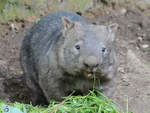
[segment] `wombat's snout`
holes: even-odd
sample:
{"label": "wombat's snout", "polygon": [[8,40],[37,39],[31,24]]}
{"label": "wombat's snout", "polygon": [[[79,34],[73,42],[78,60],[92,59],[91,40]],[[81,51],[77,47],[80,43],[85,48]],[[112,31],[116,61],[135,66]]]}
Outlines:
{"label": "wombat's snout", "polygon": [[96,56],[89,56],[84,59],[84,63],[85,67],[91,69],[92,70],[97,67],[98,67],[99,63],[98,64],[98,60]]}

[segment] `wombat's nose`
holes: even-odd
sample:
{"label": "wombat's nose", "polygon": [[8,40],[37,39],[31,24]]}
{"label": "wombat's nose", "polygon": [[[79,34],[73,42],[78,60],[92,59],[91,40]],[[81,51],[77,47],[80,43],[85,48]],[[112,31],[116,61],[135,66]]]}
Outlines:
{"label": "wombat's nose", "polygon": [[98,61],[97,57],[93,56],[89,56],[84,59],[84,64],[86,67],[93,68],[98,66]]}

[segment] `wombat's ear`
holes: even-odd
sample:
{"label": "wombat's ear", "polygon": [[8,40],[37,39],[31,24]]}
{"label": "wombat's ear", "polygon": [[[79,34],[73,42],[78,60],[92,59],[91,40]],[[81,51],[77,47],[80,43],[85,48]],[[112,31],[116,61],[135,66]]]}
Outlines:
{"label": "wombat's ear", "polygon": [[109,36],[109,41],[113,42],[115,38],[115,35],[118,29],[118,24],[116,23],[114,23],[112,24],[108,26],[107,25],[107,29],[110,35]]}
{"label": "wombat's ear", "polygon": [[68,18],[66,17],[62,17],[63,30],[66,31],[74,27],[75,23]]}

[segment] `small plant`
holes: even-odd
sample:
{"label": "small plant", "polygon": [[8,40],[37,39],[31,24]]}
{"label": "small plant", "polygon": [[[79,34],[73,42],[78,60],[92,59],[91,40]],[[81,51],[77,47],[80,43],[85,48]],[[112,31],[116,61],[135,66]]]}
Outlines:
{"label": "small plant", "polygon": [[22,20],[26,19],[32,16],[33,14],[33,10],[26,8],[26,6],[24,3],[19,0],[1,0],[0,5],[0,23],[5,23],[9,21]]}
{"label": "small plant", "polygon": [[[15,108],[17,108],[23,112],[26,111],[28,113],[125,113],[123,112],[119,112],[116,107],[117,107],[115,103],[114,103],[109,99],[99,92],[97,90],[96,93],[100,96],[97,96],[93,91],[89,91],[91,92],[87,95],[85,96],[72,96],[64,97],[64,101],[62,102],[57,102],[52,100],[50,101],[50,105],[46,108],[39,106],[32,107],[34,106],[27,104],[24,105],[16,102],[17,103],[8,103],[9,105]],[[0,101],[0,113],[2,113],[2,109],[1,111],[2,105],[5,103],[2,101]],[[127,111],[126,113],[133,113],[128,111]]]}

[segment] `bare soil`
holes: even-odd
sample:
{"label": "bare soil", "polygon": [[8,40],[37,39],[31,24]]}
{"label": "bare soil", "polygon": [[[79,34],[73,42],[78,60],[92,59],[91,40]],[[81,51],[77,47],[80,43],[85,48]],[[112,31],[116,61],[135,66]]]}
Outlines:
{"label": "bare soil", "polygon": [[[150,113],[150,13],[149,9],[143,11],[136,9],[124,8],[120,8],[112,9],[108,8],[104,10],[90,11],[88,11],[82,15],[89,23],[101,24],[116,23],[120,26],[119,27],[116,39],[116,47],[118,56],[119,66],[118,70],[118,74],[116,82],[117,85],[115,93],[112,98],[113,100],[125,109],[127,104],[127,99],[129,104],[129,109],[135,113]],[[13,101],[11,102],[17,101],[25,103],[30,103],[30,94],[24,84],[23,79],[23,74],[22,70],[20,66],[19,56],[21,44],[26,32],[29,30],[34,23],[32,22],[26,21],[24,22],[11,22],[8,24],[0,24],[0,28],[4,29],[2,34],[0,37],[0,98],[7,101]]]}

